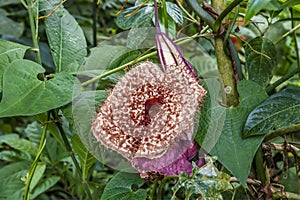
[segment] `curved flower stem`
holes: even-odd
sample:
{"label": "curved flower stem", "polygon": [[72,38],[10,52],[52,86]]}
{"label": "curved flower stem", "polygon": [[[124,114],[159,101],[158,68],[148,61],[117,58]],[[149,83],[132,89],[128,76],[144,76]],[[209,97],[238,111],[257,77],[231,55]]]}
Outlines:
{"label": "curved flower stem", "polygon": [[[155,51],[148,53],[136,59],[122,65],[116,68],[103,73],[89,80],[82,83],[81,86],[84,87],[103,78],[115,73],[126,68],[127,67],[131,65],[133,65],[139,62],[147,59],[151,57],[156,55],[158,53]],[[177,39],[179,40],[175,41],[177,45],[182,45],[200,36],[199,34],[195,34],[195,35],[182,39],[184,38]],[[151,48],[149,49],[155,49],[153,48],[155,47]]]}
{"label": "curved flower stem", "polygon": [[46,143],[46,135],[48,127],[48,123],[50,115],[50,112],[48,112],[47,115],[47,119],[45,125],[44,123],[43,131],[41,137],[39,146],[38,151],[34,160],[31,166],[29,171],[27,180],[25,188],[24,196],[24,200],[29,200],[30,198],[30,185],[35,171],[38,163],[38,161]]}
{"label": "curved flower stem", "polygon": [[163,198],[163,192],[166,182],[170,179],[180,178],[179,177],[178,175],[171,175],[169,176],[165,176],[162,180],[159,186],[158,191],[158,200],[162,200]]}

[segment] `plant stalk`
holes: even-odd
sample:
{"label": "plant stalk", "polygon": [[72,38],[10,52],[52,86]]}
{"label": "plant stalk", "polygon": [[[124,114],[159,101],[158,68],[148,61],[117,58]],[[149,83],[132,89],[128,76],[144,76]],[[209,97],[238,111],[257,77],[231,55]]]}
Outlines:
{"label": "plant stalk", "polygon": [[47,119],[45,125],[44,123],[43,131],[41,137],[39,146],[37,154],[31,166],[29,171],[27,180],[25,188],[24,196],[24,200],[29,200],[30,198],[30,185],[35,171],[38,163],[38,161],[43,150],[45,146],[46,142],[46,135],[48,127],[48,123],[50,115],[50,112],[48,112],[47,115]]}
{"label": "plant stalk", "polygon": [[57,111],[53,111],[54,119],[56,125],[60,133],[66,148],[68,153],[70,156],[75,166],[76,170],[79,174],[80,178],[83,180],[83,184],[85,188],[85,191],[88,197],[88,199],[92,199],[91,191],[90,190],[89,186],[86,181],[86,180],[83,179],[82,170],[76,158],[71,146],[65,133],[61,124],[61,120],[58,115]]}
{"label": "plant stalk", "polygon": [[264,187],[266,185],[271,182],[270,181],[266,173],[266,169],[263,158],[263,154],[262,147],[260,146],[255,155],[255,170],[257,177],[258,181],[259,179]]}
{"label": "plant stalk", "polygon": [[[226,54],[226,49],[223,49],[227,47],[224,44],[224,42],[222,36],[216,35],[215,38],[215,48],[217,60],[218,69],[220,74],[221,79],[223,88],[223,97],[224,95],[223,103],[226,107],[237,106],[239,102],[238,99],[238,94],[235,76],[232,64],[230,57]],[[222,1],[217,0],[213,0],[212,5],[214,9],[220,12],[226,7],[226,4]]]}
{"label": "plant stalk", "polygon": [[[32,39],[33,45],[33,49],[35,50],[36,56],[36,62],[40,64],[42,64],[42,62],[39,48],[38,41],[38,17],[37,19],[38,13],[38,1],[37,1],[34,3],[31,2],[33,1],[28,1],[30,2],[26,7],[28,11],[29,16],[29,20],[31,32]],[[34,5],[35,4],[37,5]]]}
{"label": "plant stalk", "polygon": [[168,176],[165,176],[162,180],[159,186],[158,191],[158,200],[162,200],[163,198],[163,192],[166,182],[170,179],[174,179],[180,177],[177,175],[172,175]]}

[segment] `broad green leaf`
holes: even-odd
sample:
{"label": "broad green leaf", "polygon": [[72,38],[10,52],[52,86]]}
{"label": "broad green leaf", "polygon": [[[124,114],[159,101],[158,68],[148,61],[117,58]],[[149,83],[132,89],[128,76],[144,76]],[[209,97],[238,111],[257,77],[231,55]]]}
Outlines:
{"label": "broad green leaf", "polygon": [[181,173],[177,182],[173,188],[172,186],[173,194],[172,199],[175,200],[175,196],[179,189],[184,188],[186,192],[185,196],[189,198],[193,195],[200,195],[204,199],[209,199],[222,200],[221,192],[228,190],[233,189],[230,180],[230,176],[227,174],[218,170],[214,165],[212,159],[207,157],[206,160],[206,164],[200,168],[193,162],[193,171],[192,178],[185,173]]}
{"label": "broad green leaf", "polygon": [[31,195],[29,196],[33,199],[37,197],[39,195],[45,192],[55,185],[60,179],[60,177],[58,176],[52,176],[48,178],[45,178],[47,179],[41,181],[33,190]]}
{"label": "broad green leaf", "polygon": [[243,127],[249,113],[260,103],[267,98],[267,94],[265,93],[264,89],[257,84],[251,81],[241,81],[238,85],[238,90],[240,97],[240,103],[238,107],[234,108],[226,108],[226,117],[222,131],[222,132],[211,152],[210,151],[211,155],[217,156],[218,160],[231,172],[233,176],[237,177],[244,187],[246,186],[246,180],[249,174],[250,169],[253,158],[259,146],[263,140],[263,137],[255,137],[244,139],[242,137]]}
{"label": "broad green leaf", "polygon": [[8,13],[3,9],[0,9],[0,34],[4,34],[13,36],[18,37],[20,37],[22,34],[24,30],[24,23],[20,23],[15,21],[8,17],[7,18]]}
{"label": "broad green leaf", "polygon": [[32,180],[30,186],[30,190],[31,192],[36,185],[37,187],[37,185],[42,178],[46,169],[46,164],[44,163],[38,163],[33,175]]}
{"label": "broad green leaf", "polygon": [[118,173],[114,175],[112,179],[109,181],[104,189],[103,193],[101,197],[101,200],[145,200],[147,197],[147,193],[145,189],[134,189],[141,187],[145,181],[144,180],[140,178],[138,174],[134,174],[122,172],[118,172]]}
{"label": "broad green leaf", "polygon": [[253,81],[264,87],[269,83],[273,75],[274,71],[276,67],[276,50],[274,44],[269,40],[265,38],[258,37],[253,39],[252,39],[246,47],[245,49],[246,57],[246,64],[248,72],[248,78]]}
{"label": "broad green leaf", "polygon": [[182,24],[183,22],[183,17],[181,9],[175,4],[171,2],[166,2],[166,8],[167,12],[173,20],[177,23]]}
{"label": "broad green leaf", "polygon": [[14,149],[18,150],[22,152],[24,152],[32,156],[32,158],[36,155],[37,151],[37,147],[35,144],[28,140],[21,138],[16,134],[10,134],[8,135],[1,135],[0,138],[0,143],[4,143],[8,145]]}
{"label": "broad green leaf", "polygon": [[290,87],[283,90],[271,96],[266,100],[255,108],[249,115],[246,122],[244,130],[244,135],[245,137],[249,136],[264,135],[269,132],[274,130],[283,128],[287,128],[296,124],[300,123],[300,87]]}
{"label": "broad green leaf", "polygon": [[154,9],[153,4],[148,3],[142,6],[140,5],[130,7],[126,9],[118,15],[116,22],[116,23],[120,28],[125,29],[135,28],[146,27],[151,27],[152,25],[152,19],[154,15]]}
{"label": "broad green leaf", "polygon": [[29,47],[12,42],[7,41],[5,40],[1,40],[0,38],[0,93],[2,90],[2,85],[3,74],[5,70],[12,61],[23,58],[26,51]]}
{"label": "broad green leaf", "polygon": [[41,81],[36,77],[40,74],[45,72],[44,68],[38,64],[27,60],[16,60],[10,64],[8,68],[4,73],[3,78],[3,98],[0,104],[0,117],[23,115],[33,115],[47,111],[67,104],[72,101],[73,89],[74,85],[80,84],[76,78],[69,74],[64,72],[56,74],[48,80]]}
{"label": "broad green leaf", "polygon": [[106,69],[110,69],[110,65],[115,65],[115,62],[125,54],[126,54],[131,51],[131,50],[126,47],[122,46],[113,45],[109,45],[103,44],[105,45],[101,45],[98,47],[92,48],[91,51],[90,55],[86,58],[84,64],[82,65],[78,74],[93,77],[102,74]]}
{"label": "broad green leaf", "polygon": [[[45,28],[47,36],[53,57],[56,68],[56,72],[77,72],[78,68],[82,63],[84,58],[87,54],[87,45],[85,37],[83,31],[74,18],[62,5],[53,14],[45,19]],[[46,0],[40,0],[39,3],[41,11],[45,11],[44,14],[47,14],[53,10],[61,0],[54,0],[50,1]]]}
{"label": "broad green leaf", "polygon": [[75,152],[77,154],[81,164],[82,175],[85,180],[88,176],[88,173],[92,166],[95,164],[96,160],[94,156],[88,151],[80,139],[78,135],[74,135],[71,139],[73,148]]}
{"label": "broad green leaf", "polygon": [[268,2],[269,4],[271,0],[262,0],[264,1],[258,0],[249,0],[247,5],[245,17],[245,24],[247,24],[251,18],[255,15],[262,9],[268,5]]}
{"label": "broad green leaf", "polygon": [[204,106],[201,106],[200,111],[200,118],[197,133],[194,138],[197,143],[204,149],[209,152],[213,147],[220,136],[226,115],[226,111],[225,107],[221,106],[219,102],[222,97],[220,95],[221,85],[218,80],[214,78],[204,79],[205,84],[204,86],[207,91],[207,95],[203,101]]}
{"label": "broad green leaf", "polygon": [[16,195],[17,196],[23,194],[24,188],[24,183],[22,180],[23,177],[25,177],[29,167],[31,163],[27,161],[20,161],[5,166],[0,168],[0,199],[9,199],[12,195]]}

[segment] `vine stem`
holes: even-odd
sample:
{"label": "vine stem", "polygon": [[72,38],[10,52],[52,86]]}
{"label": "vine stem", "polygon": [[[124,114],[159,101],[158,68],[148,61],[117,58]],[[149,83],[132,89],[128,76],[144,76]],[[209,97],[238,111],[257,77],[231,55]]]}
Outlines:
{"label": "vine stem", "polygon": [[45,124],[43,128],[43,132],[42,133],[38,150],[37,154],[31,166],[29,171],[27,180],[25,188],[24,196],[24,200],[29,200],[30,198],[30,185],[35,171],[38,163],[38,161],[43,150],[45,146],[46,142],[46,135],[48,127],[48,123],[50,115],[50,112],[48,112],[47,115],[47,119]]}
{"label": "vine stem", "polygon": [[36,53],[36,62],[40,64],[42,64],[42,62],[39,48],[38,41],[38,18],[37,20],[38,12],[38,6],[37,6],[39,2],[38,3],[38,0],[34,2],[36,3],[32,3],[32,1],[28,1],[27,4],[27,6],[24,6],[27,8],[29,16],[29,20],[31,32],[32,40],[34,49]]}
{"label": "vine stem", "polygon": [[88,199],[92,199],[91,191],[90,190],[89,186],[86,181],[83,177],[81,168],[76,158],[71,146],[65,133],[61,124],[61,120],[59,116],[58,115],[57,110],[53,111],[54,121],[60,133],[64,143],[67,151],[71,158],[80,177],[83,182],[84,188],[85,186],[85,191],[88,197]]}
{"label": "vine stem", "polygon": [[179,176],[177,175],[172,175],[168,176],[165,176],[162,180],[159,186],[158,191],[158,200],[162,200],[163,198],[163,192],[166,182],[170,179],[179,178]]}

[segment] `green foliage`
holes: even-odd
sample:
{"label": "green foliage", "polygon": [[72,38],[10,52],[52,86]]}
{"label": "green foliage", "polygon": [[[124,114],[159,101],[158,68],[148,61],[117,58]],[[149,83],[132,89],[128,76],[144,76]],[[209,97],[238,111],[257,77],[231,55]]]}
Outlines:
{"label": "green foliage", "polygon": [[264,87],[269,84],[274,72],[274,70],[276,67],[276,51],[275,47],[273,43],[267,39],[261,38],[262,37],[259,37],[252,39],[246,47],[245,49],[246,57],[246,65],[248,73],[249,79],[259,84]]}
{"label": "green foliage", "polygon": [[300,87],[290,87],[279,92],[271,96],[262,103],[257,106],[249,115],[246,122],[244,129],[244,136],[247,137],[249,136],[264,135],[267,133],[278,129],[287,128],[299,123],[300,123]]}
{"label": "green foliage", "polygon": [[264,8],[269,4],[271,0],[266,0],[262,1],[258,0],[249,0],[248,3],[245,16],[245,23],[248,23],[252,17],[258,13],[258,12]]}
{"label": "green foliage", "polygon": [[253,138],[243,139],[242,136],[243,127],[248,115],[253,109],[257,105],[267,98],[265,91],[257,84],[251,81],[243,81],[238,84],[238,89],[240,96],[240,103],[238,107],[234,108],[227,108],[226,112],[226,116],[223,129],[221,134],[216,144],[212,150],[210,154],[217,156],[218,160],[236,177],[240,180],[244,187],[246,185],[246,180],[249,174],[251,166],[252,160],[255,154],[263,139],[263,137],[257,137]]}
{"label": "green foliage", "polygon": [[0,92],[2,91],[3,85],[3,74],[5,70],[9,65],[12,62],[17,59],[21,59],[23,58],[26,51],[29,47],[15,43],[3,40],[0,40]]}
{"label": "green foliage", "polygon": [[[130,1],[122,8],[123,0],[101,1],[99,5],[93,4],[91,0],[77,0],[64,2],[60,0],[0,0],[0,184],[0,199],[112,199],[193,199],[201,197],[205,199],[243,199],[274,198],[283,199],[295,197],[299,199],[299,183],[300,148],[299,141],[300,108],[299,17],[299,0],[271,0],[228,1],[228,5],[220,5],[220,9],[214,7],[218,0],[207,1],[201,7],[202,1],[187,0],[192,6],[187,5],[185,1],[158,1],[158,19],[162,31],[167,33],[181,47],[186,58],[192,63],[208,92],[197,113],[194,140],[209,154],[215,156],[218,162],[213,162],[211,158],[200,168],[194,164],[193,173],[191,177],[183,173],[152,182],[141,179],[139,175],[122,172],[115,173],[115,169],[124,170],[133,170],[127,160],[120,160],[121,156],[99,145],[91,130],[91,125],[97,110],[105,100],[111,89],[125,73],[139,62],[145,60],[158,61],[156,53],[152,47],[155,43],[154,10],[153,1]],[[223,35],[233,40],[224,42],[224,46],[236,77],[229,77],[238,89],[239,95],[239,105],[235,107],[225,107],[222,103],[226,97],[222,83],[226,74],[219,75],[219,71],[223,66],[216,66],[215,57],[214,36],[224,39]],[[191,37],[178,39],[178,33],[192,36],[195,42],[190,44]],[[214,15],[210,6],[221,12],[220,16]],[[203,47],[208,53],[196,50]],[[247,80],[238,81],[242,77]],[[152,174],[155,180],[157,174]],[[291,31],[294,26],[297,30]],[[99,46],[95,47],[97,41]]]}
{"label": "green foliage", "polygon": [[172,189],[173,193],[172,199],[175,199],[176,194],[180,188],[184,188],[185,194],[186,199],[190,199],[194,195],[199,196],[200,194],[203,199],[214,199],[216,200],[223,199],[221,193],[221,192],[232,189],[232,186],[230,182],[230,176],[227,174],[218,170],[214,165],[213,158],[206,157],[206,164],[200,168],[193,162],[193,173],[191,177],[185,173],[180,174],[179,178],[176,184]]}
{"label": "green foliage", "polygon": [[154,9],[152,4],[148,3],[149,4],[141,5],[137,5],[126,9],[120,13],[117,18],[116,23],[119,27],[126,30],[126,29],[142,27],[151,27],[152,25],[152,19],[154,15]]}
{"label": "green foliage", "polygon": [[[45,69],[38,64],[27,60],[15,60],[9,65],[7,70],[5,70],[3,77],[3,98],[0,104],[0,117],[14,116],[19,115],[33,115],[47,111],[67,104],[72,101],[73,86],[78,84],[77,79],[71,75],[63,72],[55,74],[51,77],[44,76]],[[40,76],[43,80],[39,80],[38,76]],[[14,84],[10,84],[13,79]]]}
{"label": "green foliage", "polygon": [[[86,46],[87,48],[85,37],[81,28],[76,21],[72,15],[65,9],[61,6],[58,10],[49,17],[45,18],[45,27],[49,44],[51,48],[51,52],[55,63],[56,68],[56,72],[71,72],[75,73],[78,69],[87,53]],[[40,10],[47,14],[53,10],[60,0],[52,1],[41,0],[39,2]]]}
{"label": "green foliage", "polygon": [[138,176],[140,175],[136,174],[126,173],[122,172],[118,172],[107,184],[101,197],[101,200],[134,200],[132,199],[141,200],[145,200],[147,197],[147,193],[145,189],[139,189],[144,183],[145,181]]}

